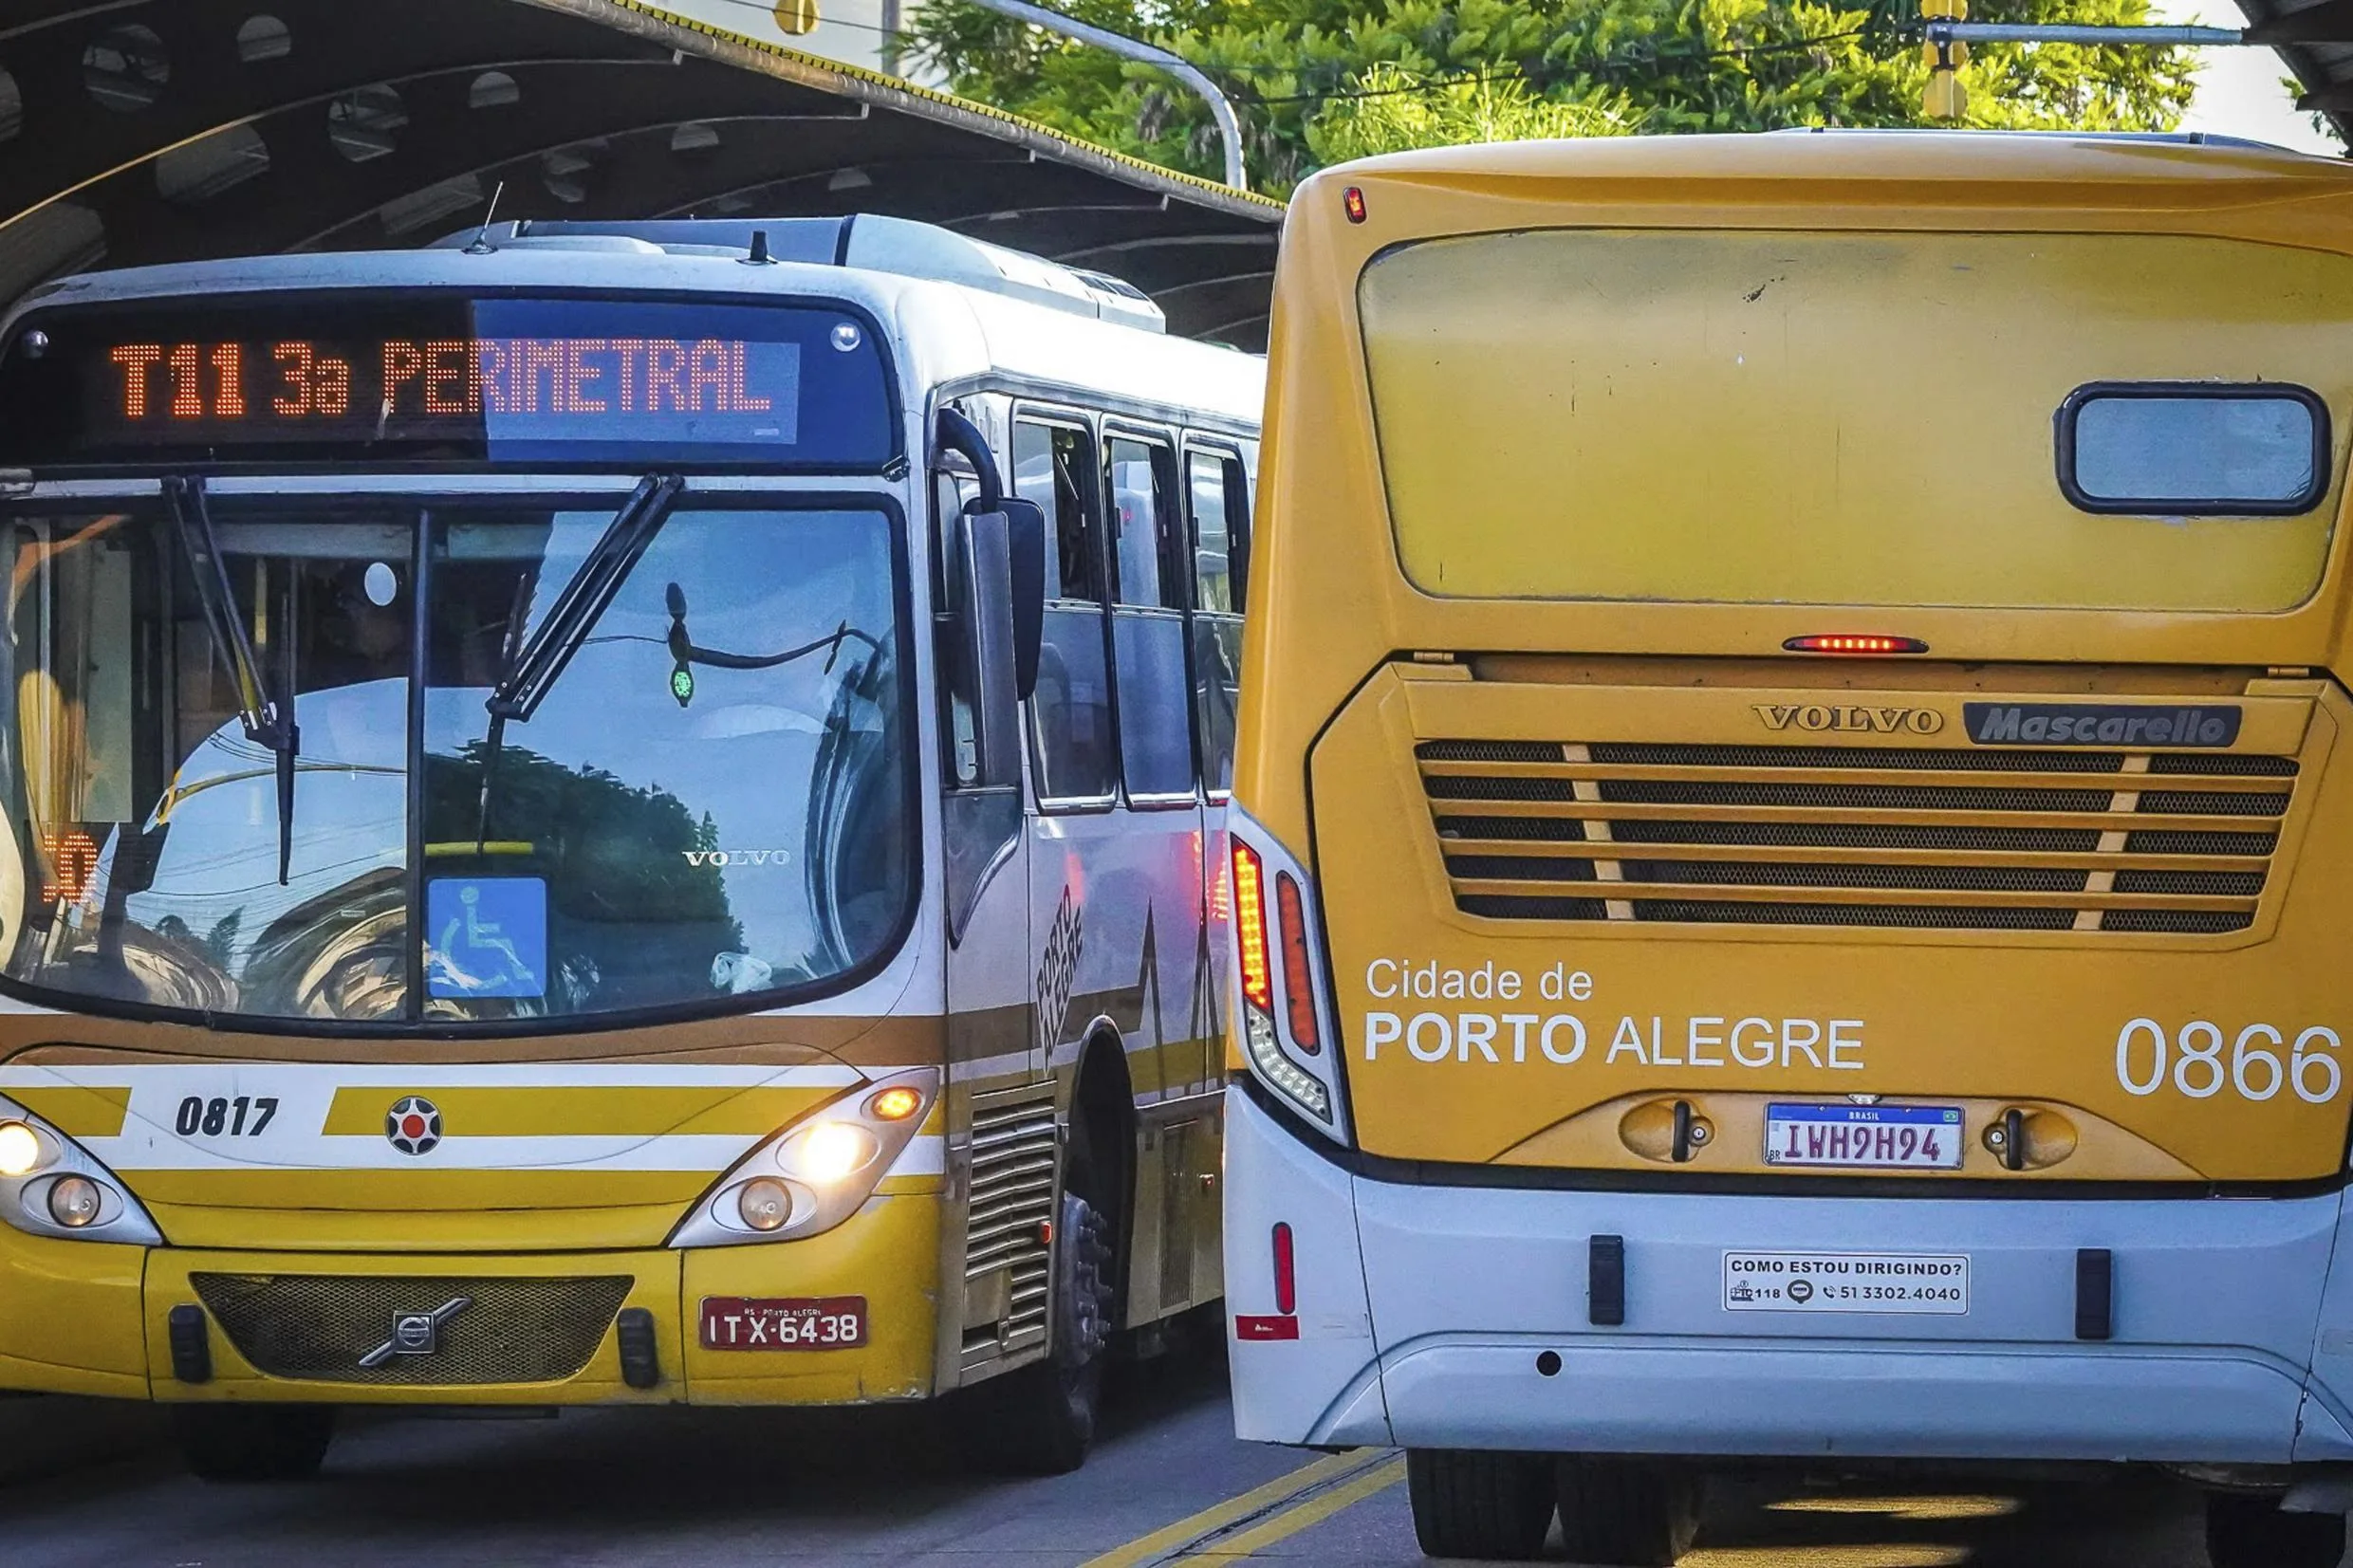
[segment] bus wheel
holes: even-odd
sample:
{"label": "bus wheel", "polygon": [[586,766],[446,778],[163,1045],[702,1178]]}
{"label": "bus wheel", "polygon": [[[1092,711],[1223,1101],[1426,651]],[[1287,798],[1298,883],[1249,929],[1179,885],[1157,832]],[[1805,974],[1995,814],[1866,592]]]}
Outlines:
{"label": "bus wheel", "polygon": [[306,1479],[317,1473],[332,1440],[335,1412],[333,1406],[294,1405],[197,1404],[173,1407],[175,1430],[187,1467],[195,1476],[210,1482],[257,1482]]}
{"label": "bus wheel", "polygon": [[1699,1500],[1696,1480],[1677,1467],[1659,1462],[1571,1455],[1558,1466],[1557,1499],[1569,1560],[1642,1568],[1670,1568],[1691,1545],[1696,1534]]}
{"label": "bus wheel", "polygon": [[1429,1557],[1529,1560],[1541,1554],[1553,1513],[1551,1465],[1545,1457],[1518,1453],[1414,1448],[1407,1453],[1409,1498],[1417,1541]]}
{"label": "bus wheel", "polygon": [[2206,1529],[2208,1553],[2213,1568],[2335,1568],[2345,1552],[2346,1519],[2343,1515],[2281,1512],[2273,1497],[2213,1492],[2207,1498]]}
{"label": "bus wheel", "polygon": [[972,1436],[974,1453],[991,1467],[1026,1474],[1061,1474],[1080,1467],[1093,1440],[1112,1319],[1114,1257],[1109,1221],[1085,1197],[1066,1190],[1062,1200],[1055,1262],[1051,1354],[988,1385]]}

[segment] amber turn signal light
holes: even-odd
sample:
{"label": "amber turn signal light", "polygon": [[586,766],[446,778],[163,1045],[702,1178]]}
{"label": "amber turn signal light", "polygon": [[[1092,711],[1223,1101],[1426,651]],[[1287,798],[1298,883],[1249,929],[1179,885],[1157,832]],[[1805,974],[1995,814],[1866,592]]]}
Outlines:
{"label": "amber turn signal light", "polygon": [[1302,895],[1298,882],[1287,873],[1277,872],[1276,890],[1288,1016],[1293,1044],[1311,1056],[1321,1050],[1306,943]]}
{"label": "amber turn signal light", "polygon": [[879,1120],[894,1122],[903,1120],[916,1114],[922,1104],[922,1095],[910,1086],[899,1085],[883,1090],[870,1100],[866,1107],[867,1113]]}

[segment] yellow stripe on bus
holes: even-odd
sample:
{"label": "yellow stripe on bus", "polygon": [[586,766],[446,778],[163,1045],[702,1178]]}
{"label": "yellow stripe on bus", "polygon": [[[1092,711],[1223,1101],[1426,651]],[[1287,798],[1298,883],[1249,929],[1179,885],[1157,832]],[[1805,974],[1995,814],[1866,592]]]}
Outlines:
{"label": "yellow stripe on bus", "polygon": [[127,1087],[90,1087],[63,1085],[9,1089],[9,1097],[56,1127],[61,1133],[72,1137],[108,1137],[120,1135],[125,1123],[131,1090]]}
{"label": "yellow stripe on bus", "polygon": [[390,1106],[412,1092],[428,1099],[441,1112],[444,1137],[494,1136],[717,1134],[763,1135],[777,1130],[840,1091],[831,1087],[622,1086],[542,1085],[440,1087],[424,1080],[397,1094],[380,1086],[339,1088],[323,1129],[326,1135],[382,1135]]}

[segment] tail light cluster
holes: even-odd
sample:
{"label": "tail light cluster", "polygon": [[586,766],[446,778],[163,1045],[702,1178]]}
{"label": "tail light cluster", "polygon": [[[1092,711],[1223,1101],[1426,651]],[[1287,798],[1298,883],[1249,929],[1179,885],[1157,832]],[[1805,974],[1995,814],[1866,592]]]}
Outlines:
{"label": "tail light cluster", "polygon": [[1324,1049],[1326,1033],[1306,873],[1236,811],[1231,835],[1235,964],[1240,994],[1240,1037],[1246,1061],[1259,1080],[1307,1114],[1335,1138],[1345,1139],[1338,1100],[1336,1053]]}

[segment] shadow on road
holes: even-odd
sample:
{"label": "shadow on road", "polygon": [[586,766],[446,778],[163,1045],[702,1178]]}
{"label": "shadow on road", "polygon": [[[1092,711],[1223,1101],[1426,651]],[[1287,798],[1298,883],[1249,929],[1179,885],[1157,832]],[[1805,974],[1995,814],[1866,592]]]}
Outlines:
{"label": "shadow on road", "polygon": [[[0,1491],[0,1519],[58,1528],[102,1562],[107,1525],[132,1539],[129,1515],[169,1503],[195,1539],[248,1540],[331,1553],[311,1561],[361,1559],[338,1548],[417,1539],[549,1547],[593,1540],[632,1559],[690,1521],[700,1548],[678,1560],[724,1560],[725,1543],[787,1538],[803,1547],[841,1546],[856,1556],[895,1538],[911,1556],[1018,1526],[1080,1478],[1007,1478],[969,1462],[954,1424],[965,1415],[954,1399],[933,1405],[846,1411],[692,1409],[582,1410],[552,1418],[431,1418],[396,1412],[348,1411],[322,1477],[312,1483],[209,1488],[181,1475],[176,1455],[154,1453]],[[1144,1449],[1173,1423],[1227,1434],[1222,1344],[1198,1336],[1178,1353],[1112,1368],[1097,1450],[1084,1474],[1095,1487],[1132,1469],[1129,1485],[1145,1485],[1156,1461]],[[508,1561],[538,1559],[528,1548]]]}

